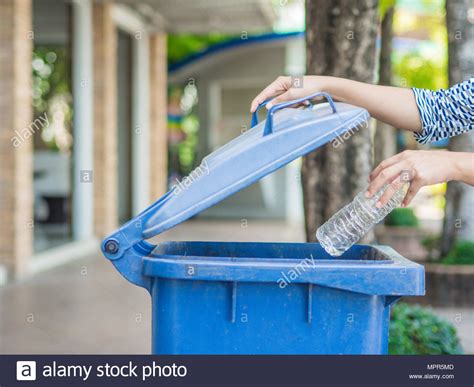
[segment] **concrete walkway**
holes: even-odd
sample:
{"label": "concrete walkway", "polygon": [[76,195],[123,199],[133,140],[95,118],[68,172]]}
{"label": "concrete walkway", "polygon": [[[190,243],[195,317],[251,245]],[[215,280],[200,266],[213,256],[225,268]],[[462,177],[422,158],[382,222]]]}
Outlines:
{"label": "concrete walkway", "polygon": [[[0,288],[0,353],[31,353],[35,354],[68,353],[104,354],[127,353],[149,353],[151,338],[150,298],[146,291],[128,283],[118,274],[110,263],[97,252],[97,255],[56,268],[19,283],[13,284]],[[244,221],[230,222],[212,222],[194,221],[188,222],[162,235],[161,240],[219,240],[248,241],[303,241],[304,234],[301,226],[289,226],[278,222]],[[474,312],[470,310],[458,311],[454,310],[440,310],[439,313],[455,323],[461,335],[465,352],[474,353],[474,347],[472,329],[474,325]],[[459,322],[459,312],[462,317]]]}
{"label": "concrete walkway", "polygon": [[[151,334],[150,297],[146,291],[128,283],[98,251],[95,256],[68,264],[38,275],[23,282],[0,287],[0,353],[100,353],[150,353]],[[237,220],[232,222],[202,221],[190,221],[160,236],[159,240],[193,240],[274,241],[301,241],[305,238],[301,227],[291,227],[279,222],[266,222],[250,220]]]}

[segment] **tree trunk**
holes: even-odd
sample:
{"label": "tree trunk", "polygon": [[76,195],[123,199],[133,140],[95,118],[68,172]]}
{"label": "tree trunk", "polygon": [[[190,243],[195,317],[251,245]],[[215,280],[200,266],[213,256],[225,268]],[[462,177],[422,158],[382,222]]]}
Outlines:
{"label": "tree trunk", "polygon": [[[471,5],[470,0],[448,0],[446,4],[446,20],[448,32],[448,55],[449,61],[448,66],[449,80],[450,86],[468,79],[474,74],[474,59],[472,54],[474,50],[474,30],[468,19],[468,12]],[[441,245],[441,256],[446,255],[452,247],[457,239],[468,240],[474,240],[474,223],[473,219],[474,209],[474,188],[461,182],[450,182],[447,189],[445,215]],[[448,150],[453,151],[474,152],[474,132],[471,132],[450,139]]]}
{"label": "tree trunk", "polygon": [[[388,8],[383,18],[381,25],[381,45],[379,59],[379,85],[391,85],[392,81],[392,72],[391,57],[392,51],[393,27],[394,5]],[[382,161],[395,154],[397,150],[396,135],[396,129],[380,121],[377,121],[376,130],[374,140],[374,165],[378,165]]]}
{"label": "tree trunk", "polygon": [[[350,2],[342,0],[306,0],[306,31],[307,73],[343,77],[365,82],[374,82],[375,46],[378,18],[378,0],[359,0]],[[360,128],[347,140],[335,147],[330,143],[306,156],[303,163],[302,174],[305,213],[306,217],[306,236],[308,241],[314,241],[316,228],[325,221],[344,205],[351,201],[356,194],[366,187],[368,175],[372,166],[372,146],[369,128]]]}

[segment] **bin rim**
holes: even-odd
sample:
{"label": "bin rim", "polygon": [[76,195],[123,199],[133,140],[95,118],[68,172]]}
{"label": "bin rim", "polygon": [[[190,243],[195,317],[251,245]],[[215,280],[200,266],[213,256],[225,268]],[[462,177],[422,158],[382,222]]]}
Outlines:
{"label": "bin rim", "polygon": [[[202,176],[181,194],[177,195],[174,190],[170,190],[157,201],[130,220],[102,241],[101,249],[104,255],[127,280],[150,291],[155,277],[174,276],[178,278],[183,266],[175,260],[154,257],[150,255],[156,246],[145,241],[175,226],[232,195],[301,156],[306,154],[366,122],[370,116],[365,109],[340,102],[334,103],[327,93],[317,93],[304,98],[275,105],[267,112],[267,119],[205,158],[213,172],[213,177]],[[420,276],[420,267],[411,265],[409,261],[398,255],[412,279],[405,278],[409,285],[389,288],[379,285],[362,287],[340,278],[340,285],[332,286],[373,294],[421,294],[424,285]],[[397,254],[392,249],[388,255],[394,260],[394,264],[359,264],[354,266],[357,272],[364,271],[367,282],[373,274],[366,269],[370,267],[374,273],[387,273],[398,279],[396,271]],[[247,269],[234,263],[228,263],[231,272],[237,274],[212,277],[210,272],[208,280],[245,281],[240,275]],[[288,108],[293,104],[313,99],[322,95],[328,100],[328,104],[312,105],[303,109]],[[328,266],[327,270],[336,270],[333,276],[340,275],[347,266],[335,259],[332,264],[317,264],[318,269]],[[323,279],[300,276],[298,281],[325,284]],[[196,260],[204,270],[212,270],[206,262]]]}
{"label": "bin rim", "polygon": [[[419,296],[424,295],[424,267],[405,258],[388,246],[356,245],[360,248],[370,248],[384,256],[388,259],[367,261],[342,259],[314,259],[312,263],[304,265],[304,270],[300,270],[295,278],[289,280],[291,273],[305,259],[269,258],[182,256],[150,253],[147,257],[143,257],[143,275],[152,281],[156,278],[195,281],[242,282],[285,283],[312,284],[370,295],[401,296]],[[282,245],[296,245],[300,244],[320,246],[316,243],[278,243]],[[239,244],[249,244],[254,242],[235,242]],[[167,241],[163,244],[177,243],[181,242]],[[233,242],[204,242],[208,243],[235,243]],[[259,242],[263,244],[275,244],[271,242]],[[203,243],[197,241],[188,243]]]}

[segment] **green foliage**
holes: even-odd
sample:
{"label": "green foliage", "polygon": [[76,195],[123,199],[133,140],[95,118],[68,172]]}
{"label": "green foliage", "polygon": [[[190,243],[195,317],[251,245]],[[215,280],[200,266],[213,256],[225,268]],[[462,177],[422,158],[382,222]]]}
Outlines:
{"label": "green foliage", "polygon": [[168,39],[167,43],[168,47],[168,63],[173,64],[191,55],[204,50],[210,46],[231,39],[233,36],[215,33],[206,35],[192,35],[190,34],[168,35]]}
{"label": "green foliage", "polygon": [[196,114],[189,114],[183,119],[183,123],[182,127],[184,132],[186,133],[186,139],[179,144],[179,155],[180,165],[182,170],[181,172],[185,175],[189,174],[193,169],[196,156],[196,149],[198,141],[199,120]]}
{"label": "green foliage", "polygon": [[386,217],[385,221],[385,225],[389,226],[404,227],[418,227],[418,219],[414,212],[412,208],[396,208]]}
{"label": "green foliage", "polygon": [[397,84],[404,87],[413,87],[430,89],[434,90],[448,87],[447,70],[447,61],[446,59],[439,61],[423,57],[422,55],[416,52],[410,52],[412,53],[405,54],[393,67],[395,78],[397,80]]}
{"label": "green foliage", "polygon": [[440,235],[433,235],[435,234],[424,237],[421,241],[422,246],[427,250],[427,257],[429,261],[436,261],[439,256],[439,254],[441,239]]}
{"label": "green foliage", "polygon": [[40,114],[47,110],[49,100],[56,94],[71,93],[70,87],[69,61],[66,48],[61,47],[35,46],[33,53],[32,71],[33,79],[33,104],[35,108],[35,113]]}
{"label": "green foliage", "polygon": [[464,240],[460,240],[456,242],[450,252],[444,257],[440,257],[440,252],[441,237],[438,235],[431,235],[424,238],[421,243],[428,252],[428,256],[431,260],[439,262],[446,265],[469,265],[474,264],[474,241]]}
{"label": "green foliage", "polygon": [[[33,83],[32,96],[35,118],[43,113],[47,113],[54,120],[61,116],[64,127],[66,131],[70,130],[72,123],[72,116],[73,112],[72,105],[70,73],[69,72],[70,67],[68,51],[65,47],[57,46],[35,46],[33,51],[32,70],[32,77]],[[49,128],[43,126],[41,139],[46,146],[52,150],[64,150],[71,145],[65,143],[64,140],[57,142],[56,133],[51,133],[47,136],[43,136]]]}
{"label": "green foliage", "polygon": [[427,249],[433,249],[438,247],[440,242],[440,236],[438,235],[430,235],[425,237],[424,237],[421,242],[422,246],[426,248]]}
{"label": "green foliage", "polygon": [[425,0],[419,1],[397,0],[394,21],[394,35],[411,37],[419,35],[421,39],[417,44],[408,51],[393,52],[393,66],[394,84],[403,87],[414,87],[431,89],[448,88],[447,65],[447,32],[445,16],[444,0]]}
{"label": "green foliage", "polygon": [[395,6],[396,0],[379,0],[379,16],[382,21],[385,16],[385,15],[390,8],[394,6]]}
{"label": "green foliage", "polygon": [[456,242],[454,246],[448,254],[440,262],[447,265],[467,265],[474,264],[474,242],[472,241],[461,240]]}
{"label": "green foliage", "polygon": [[398,303],[392,309],[389,343],[389,353],[396,355],[430,355],[453,354],[462,354],[462,349],[456,331],[452,324],[438,317],[431,310],[415,305],[410,305],[403,303]]}

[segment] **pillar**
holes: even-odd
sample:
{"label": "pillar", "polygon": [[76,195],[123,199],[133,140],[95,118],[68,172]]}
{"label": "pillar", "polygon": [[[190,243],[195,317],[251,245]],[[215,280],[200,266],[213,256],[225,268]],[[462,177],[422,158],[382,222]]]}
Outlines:
{"label": "pillar", "polygon": [[32,118],[31,92],[32,88],[31,66],[33,41],[31,0],[1,0],[0,5],[0,158],[0,264],[6,265],[8,271],[18,278],[27,273],[33,245],[33,202],[32,171],[33,137],[27,134],[39,128]]}
{"label": "pillar", "polygon": [[167,186],[167,124],[167,35],[164,33],[155,33],[150,38],[150,141],[150,148],[151,146],[150,159],[151,166],[150,175],[150,190],[152,202],[156,200],[165,193]]}
{"label": "pillar", "polygon": [[109,2],[95,3],[93,8],[94,64],[94,155],[94,222],[96,235],[103,237],[117,228],[118,222],[118,147],[117,140],[118,136],[117,121],[117,31],[112,16],[113,3]]}

